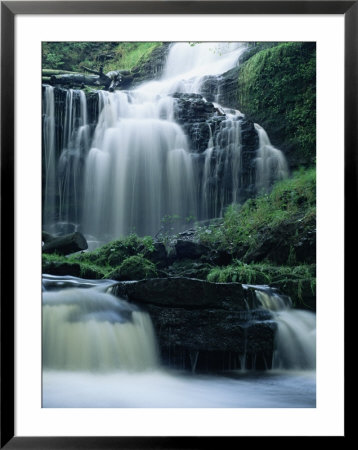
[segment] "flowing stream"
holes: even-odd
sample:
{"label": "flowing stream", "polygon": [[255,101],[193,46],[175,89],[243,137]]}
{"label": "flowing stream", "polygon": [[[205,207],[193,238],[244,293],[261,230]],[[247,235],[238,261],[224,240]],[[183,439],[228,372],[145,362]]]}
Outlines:
{"label": "flowing stream", "polygon": [[[240,202],[244,182],[242,174],[242,113],[219,104],[220,92],[215,93],[215,121],[205,124],[208,135],[207,146],[200,156],[194,151],[183,126],[176,118],[179,99],[192,98],[205,108],[206,100],[201,98],[203,84],[209,76],[219,80],[222,74],[234,67],[245,50],[245,43],[206,43],[193,45],[178,43],[171,46],[161,79],[144,83],[132,90],[111,92],[99,91],[96,95],[98,109],[95,123],[90,123],[90,104],[83,91],[70,89],[59,94],[52,86],[45,86],[43,91],[44,207],[44,228],[53,231],[71,224],[93,240],[105,242],[134,231],[140,235],[154,235],[159,231],[162,218],[167,215],[205,219],[221,216],[226,205],[233,201]],[[288,407],[315,407],[315,315],[305,311],[292,310],[287,302],[267,288],[257,287],[256,293],[259,307],[270,311],[277,325],[272,370],[260,372],[243,368],[215,375],[190,374],[165,368],[161,364],[158,342],[150,316],[136,306],[111,294],[112,281],[95,281],[43,275],[43,407],[255,407],[259,408]],[[258,191],[268,188],[273,181],[287,176],[288,169],[282,152],[272,146],[265,130],[255,123],[258,144],[254,160],[255,175],[252,181]],[[60,126],[54,120],[61,101]]]}
{"label": "flowing stream", "polygon": [[63,277],[43,275],[43,407],[256,407],[260,408],[285,407],[315,407],[315,314],[305,311],[291,310],[285,299],[266,287],[258,286],[256,292],[260,307],[271,310],[278,325],[272,369],[265,372],[245,369],[228,371],[215,375],[206,375],[167,369],[161,364],[158,345],[150,316],[136,306],[110,294],[111,287],[115,282],[108,280],[103,281],[85,280],[69,276]]}

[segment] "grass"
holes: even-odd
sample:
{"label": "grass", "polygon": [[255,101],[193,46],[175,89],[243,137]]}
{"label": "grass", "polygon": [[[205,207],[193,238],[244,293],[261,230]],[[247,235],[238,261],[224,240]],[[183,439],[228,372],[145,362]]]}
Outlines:
{"label": "grass", "polygon": [[307,299],[315,297],[316,282],[316,266],[313,264],[309,265],[305,264],[294,266],[277,266],[265,263],[259,264],[246,264],[236,259],[233,264],[223,267],[216,267],[211,270],[207,277],[207,281],[224,283],[229,282],[236,282],[244,284],[261,285],[267,285],[277,287],[279,291],[291,297],[294,306],[307,306],[311,309],[315,309],[315,302],[311,300],[308,305],[306,303]]}
{"label": "grass", "polygon": [[126,237],[109,243],[100,248],[90,252],[77,253],[66,256],[54,254],[43,254],[43,266],[44,268],[51,263],[56,264],[79,265],[81,277],[99,275],[95,278],[109,278],[114,268],[118,269],[122,264],[131,257],[135,256],[143,258],[154,251],[154,242],[151,236],[139,237],[134,233]]}
{"label": "grass", "polygon": [[98,70],[102,64],[104,73],[114,70],[130,70],[139,65],[148,58],[154,49],[163,44],[160,42],[60,42],[44,42],[42,48],[42,53],[43,69],[44,73],[49,75],[59,73],[83,72],[83,66],[91,68],[93,70]]}
{"label": "grass", "polygon": [[234,254],[239,247],[253,248],[259,243],[260,233],[264,228],[269,229],[277,228],[286,220],[295,220],[298,216],[302,222],[316,216],[316,171],[314,167],[310,169],[297,171],[291,178],[277,182],[269,194],[263,194],[254,199],[250,199],[241,206],[236,204],[230,205],[226,211],[221,226],[214,226],[202,229],[200,233],[200,239],[202,243],[225,249]]}

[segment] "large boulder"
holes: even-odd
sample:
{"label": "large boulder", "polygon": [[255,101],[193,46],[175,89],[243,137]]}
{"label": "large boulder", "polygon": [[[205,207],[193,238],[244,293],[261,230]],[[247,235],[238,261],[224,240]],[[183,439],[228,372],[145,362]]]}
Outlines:
{"label": "large boulder", "polygon": [[78,232],[68,234],[61,236],[54,236],[52,239],[48,233],[47,234],[42,249],[43,253],[51,254],[54,253],[61,255],[66,255],[87,249],[88,245],[86,240],[82,233]]}
{"label": "large boulder", "polygon": [[270,367],[272,358],[276,325],[269,311],[257,308],[257,302],[254,288],[242,286],[238,283],[212,283],[197,279],[175,278],[152,279],[129,282],[121,282],[111,288],[114,294],[138,305],[150,314],[158,340],[162,361],[171,367],[202,371],[212,371],[250,367],[260,369]]}
{"label": "large boulder", "polygon": [[193,309],[213,308],[218,309],[224,309],[228,311],[245,311],[256,307],[257,303],[254,289],[247,288],[238,283],[212,283],[204,280],[189,278],[174,277],[172,278],[151,278],[144,280],[118,283],[113,289],[114,293],[119,296],[128,298],[129,301],[142,304],[149,304],[170,307],[177,307]]}

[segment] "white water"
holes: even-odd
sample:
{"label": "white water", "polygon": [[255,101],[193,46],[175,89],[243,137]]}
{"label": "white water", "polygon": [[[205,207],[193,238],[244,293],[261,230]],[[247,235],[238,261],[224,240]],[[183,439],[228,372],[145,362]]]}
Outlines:
{"label": "white water", "polygon": [[52,408],[160,408],[312,408],[316,407],[315,394],[315,372],[281,372],[277,371],[263,374],[241,374],[233,373],[226,377],[222,376],[196,376],[170,371],[159,370],[139,373],[117,372],[105,374],[96,374],[85,372],[44,371],[43,377],[43,407]]}
{"label": "white water", "polygon": [[269,289],[256,290],[256,295],[263,308],[272,311],[274,319],[277,323],[278,327],[275,338],[275,348],[272,365],[274,369],[283,369],[314,370],[316,366],[316,318],[315,314],[309,311],[292,309],[290,300],[279,295]]}
{"label": "white water", "polygon": [[[114,282],[107,280],[97,281],[80,279],[73,277],[60,277],[45,275],[43,282],[43,407],[250,407],[264,408],[269,407],[315,407],[315,379],[314,366],[307,365],[305,360],[297,366],[297,359],[288,360],[285,348],[278,344],[275,354],[274,370],[261,372],[243,370],[227,372],[223,375],[205,376],[164,369],[160,364],[156,340],[151,321],[148,315],[127,302],[111,295],[109,291]],[[298,311],[282,310],[285,304],[282,298],[265,289],[257,290],[258,299],[263,307],[273,310],[279,325],[278,337],[288,344],[292,338],[287,335],[302,334],[300,318],[293,314],[298,323],[290,322],[287,327],[289,333],[282,335],[280,327],[290,313],[305,313]],[[294,351],[302,354],[302,347],[290,348],[290,357]],[[308,346],[312,346],[312,336],[305,341]],[[286,366],[276,363],[284,360]]]}
{"label": "white water", "polygon": [[[226,116],[215,135],[208,143],[208,148],[200,158],[194,153],[182,128],[175,120],[175,107],[177,100],[170,95],[176,93],[200,94],[203,83],[210,76],[219,79],[221,75],[238,64],[238,59],[245,49],[245,43],[202,43],[193,45],[178,43],[171,46],[161,80],[144,83],[133,90],[112,92],[98,91],[99,118],[91,141],[85,92],[78,90],[67,90],[63,115],[60,119],[63,129],[56,156],[54,135],[55,115],[53,88],[49,86],[45,87],[44,102],[44,147],[45,175],[44,198],[44,225],[48,228],[55,222],[72,222],[83,231],[90,240],[108,241],[133,232],[142,235],[155,235],[161,229],[161,219],[165,216],[178,216],[184,225],[186,217],[194,217],[198,220],[221,216],[227,204],[241,201],[240,189],[245,187],[241,174],[242,158],[240,120],[242,113],[216,105],[218,114]],[[280,151],[272,147],[264,130],[256,125],[260,140],[257,156],[256,186],[258,191],[269,186],[273,180],[285,177],[288,173],[284,157]]]}
{"label": "white water", "polygon": [[44,223],[54,223],[56,218],[55,217],[56,195],[57,189],[57,180],[56,175],[57,167],[56,156],[55,133],[55,111],[54,88],[50,86],[45,86],[45,89],[43,103],[43,145],[44,167],[44,178],[45,182],[44,191],[44,203],[43,205],[44,215],[43,219]]}
{"label": "white water", "polygon": [[77,223],[81,220],[79,211],[82,200],[80,193],[80,187],[82,183],[82,162],[89,149],[89,128],[87,120],[87,102],[84,92],[80,90],[68,90],[66,96],[63,136],[63,148],[60,155],[58,166],[60,184],[59,191],[60,197],[59,216],[59,220],[63,222],[69,222],[73,221]]}
{"label": "white water", "polygon": [[[195,159],[191,153],[186,137],[182,129],[174,120],[174,99],[167,95],[174,92],[199,93],[202,82],[209,75],[221,74],[234,66],[244,49],[244,44],[222,44],[208,43],[191,46],[187,43],[180,43],[172,46],[168,56],[162,80],[145,83],[135,90],[115,93],[99,92],[101,111],[91,149],[87,158],[85,177],[84,229],[89,235],[117,237],[134,231],[139,234],[155,234],[159,231],[162,218],[167,215],[180,217],[183,222],[186,217],[205,218],[222,214],[223,207],[232,200],[236,201],[240,155],[240,133],[238,119],[229,114],[221,126],[222,131],[217,138],[213,150],[218,154],[216,165],[206,161],[207,169],[200,184],[196,170]],[[229,172],[232,179],[230,186],[220,186],[217,180],[214,186],[209,186],[212,178],[218,179],[218,172],[222,160],[226,161],[224,170]],[[236,191],[232,197],[229,192],[232,187]],[[227,162],[233,157],[232,167]],[[212,157],[209,147],[207,157]]]}
{"label": "white water", "polygon": [[[94,371],[112,371],[117,369],[141,371],[158,366],[158,359],[156,343],[154,332],[150,318],[147,313],[142,312],[127,302],[119,299],[107,292],[109,285],[104,283],[85,288],[78,283],[72,288],[43,292],[43,320],[42,335],[43,349],[42,356],[44,369],[57,369],[75,371],[79,370]],[[61,282],[68,283],[67,277]]]}
{"label": "white water", "polygon": [[259,125],[255,123],[255,127],[258,133],[259,139],[259,147],[256,160],[256,187],[258,192],[265,190],[276,180],[282,180],[288,176],[288,168],[286,160],[282,152],[276,148],[273,147],[265,130]]}

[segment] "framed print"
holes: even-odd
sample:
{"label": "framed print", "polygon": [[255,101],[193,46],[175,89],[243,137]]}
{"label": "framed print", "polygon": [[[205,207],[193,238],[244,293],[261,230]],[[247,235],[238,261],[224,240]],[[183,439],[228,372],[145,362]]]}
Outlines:
{"label": "framed print", "polygon": [[1,2],[1,132],[1,447],[8,448],[200,448],[214,441],[251,437],[348,437],[344,419],[345,345],[344,302],[352,269],[345,263],[353,246],[347,244],[353,222],[346,214],[356,204],[357,98],[357,3],[340,1],[266,2],[247,1],[11,2]]}

